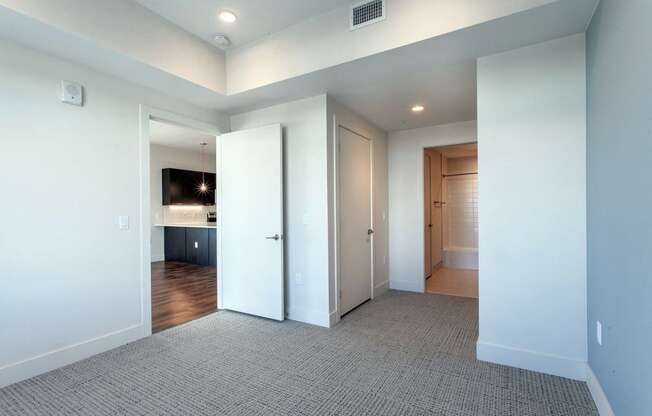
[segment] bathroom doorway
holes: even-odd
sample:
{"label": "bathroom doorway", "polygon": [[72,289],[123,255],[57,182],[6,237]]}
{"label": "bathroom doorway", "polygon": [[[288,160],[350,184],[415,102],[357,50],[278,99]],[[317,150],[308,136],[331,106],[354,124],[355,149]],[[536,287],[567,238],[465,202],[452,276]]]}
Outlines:
{"label": "bathroom doorway", "polygon": [[424,264],[425,292],[431,293],[474,298],[478,297],[478,178],[477,143],[424,149]]}

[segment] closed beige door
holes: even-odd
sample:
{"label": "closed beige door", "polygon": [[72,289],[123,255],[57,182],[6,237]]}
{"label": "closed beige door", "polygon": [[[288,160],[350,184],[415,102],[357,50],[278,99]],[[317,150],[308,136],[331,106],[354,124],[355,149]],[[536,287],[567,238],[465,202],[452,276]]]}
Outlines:
{"label": "closed beige door", "polygon": [[425,278],[431,277],[432,271],[432,224],[431,220],[432,204],[431,165],[431,158],[429,152],[426,150],[424,154],[424,266]]}
{"label": "closed beige door", "polygon": [[371,298],[372,294],[372,251],[373,239],[372,220],[371,143],[368,139],[340,126],[338,131],[339,149],[339,201],[340,223],[339,227],[340,261],[340,314],[343,315]]}

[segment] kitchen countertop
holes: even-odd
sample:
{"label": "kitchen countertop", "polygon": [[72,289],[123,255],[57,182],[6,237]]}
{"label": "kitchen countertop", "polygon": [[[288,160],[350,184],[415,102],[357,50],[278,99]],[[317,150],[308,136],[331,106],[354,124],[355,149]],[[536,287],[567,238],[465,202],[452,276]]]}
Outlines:
{"label": "kitchen countertop", "polygon": [[173,224],[154,224],[154,227],[171,227],[192,228],[205,228],[212,229],[217,228],[215,223],[191,223],[185,224],[175,223]]}

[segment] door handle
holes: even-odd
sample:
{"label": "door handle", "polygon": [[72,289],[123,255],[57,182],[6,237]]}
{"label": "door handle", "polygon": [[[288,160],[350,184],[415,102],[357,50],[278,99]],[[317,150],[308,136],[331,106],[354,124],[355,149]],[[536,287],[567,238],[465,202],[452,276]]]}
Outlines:
{"label": "door handle", "polygon": [[374,232],[374,230],[372,229],[368,229],[367,233],[368,235],[372,235]]}
{"label": "door handle", "polygon": [[279,234],[275,234],[275,235],[267,237],[264,237],[269,240],[273,240],[277,241],[281,239],[281,236]]}

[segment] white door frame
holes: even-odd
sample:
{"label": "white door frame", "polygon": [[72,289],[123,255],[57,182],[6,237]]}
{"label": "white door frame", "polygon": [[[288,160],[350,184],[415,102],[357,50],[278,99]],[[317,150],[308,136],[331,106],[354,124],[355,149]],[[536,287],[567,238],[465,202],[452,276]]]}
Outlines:
{"label": "white door frame", "polygon": [[[140,104],[139,109],[139,154],[140,168],[139,172],[140,180],[140,230],[141,292],[141,324],[144,337],[152,335],[151,290],[151,237],[150,174],[150,120],[161,121],[194,129],[216,136],[223,133],[217,126],[203,122],[165,110],[155,108]],[[218,288],[219,286],[219,273],[218,275]]]}
{"label": "white door frame", "polygon": [[[419,272],[420,292],[425,293],[426,286],[425,271],[425,242],[423,236],[423,230],[425,226],[425,213],[424,202],[425,196],[423,191],[417,193],[417,225],[419,228],[421,237],[417,241],[417,271]],[[476,139],[462,140],[441,141],[437,143],[429,144],[420,144],[417,149],[419,155],[416,168],[419,173],[417,176],[418,180],[417,185],[418,189],[424,190],[424,153],[426,148],[438,148],[456,145],[473,144],[478,144]]]}
{"label": "white door frame", "polygon": [[[370,138],[343,124],[338,122],[337,117],[333,115],[333,175],[334,185],[333,206],[335,226],[334,235],[335,257],[334,261],[335,285],[335,323],[341,319],[340,298],[341,279],[340,242],[340,190],[339,137],[339,127],[343,128],[369,141],[370,143],[370,204],[370,221],[371,229],[375,231],[374,216],[374,187],[373,174],[375,169],[374,162],[374,141]],[[371,264],[370,283],[370,298],[374,300],[374,293],[375,255],[374,247],[375,243],[375,235],[371,234],[370,239],[371,251],[370,260]]]}

